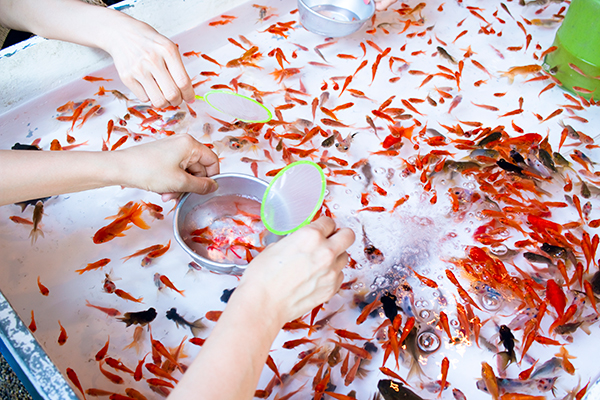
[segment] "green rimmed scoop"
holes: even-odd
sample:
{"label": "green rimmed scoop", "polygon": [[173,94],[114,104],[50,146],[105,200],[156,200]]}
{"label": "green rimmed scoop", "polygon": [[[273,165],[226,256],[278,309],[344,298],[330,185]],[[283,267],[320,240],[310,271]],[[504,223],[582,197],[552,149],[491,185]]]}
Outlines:
{"label": "green rimmed scoop", "polygon": [[323,203],[326,186],[326,178],[320,166],[310,161],[299,161],[291,164],[282,169],[272,180],[266,190],[261,203],[261,218],[264,225],[269,231],[278,235],[286,235],[297,230],[310,223]]}
{"label": "green rimmed scoop", "polygon": [[227,90],[211,90],[203,96],[195,95],[196,99],[202,100],[215,109],[221,112],[244,122],[255,123],[266,123],[272,119],[272,113],[267,107],[255,100],[246,96]]}
{"label": "green rimmed scoop", "polygon": [[586,98],[600,99],[600,24],[598,20],[600,13],[600,0],[572,0],[562,25],[558,30],[553,44],[557,49],[547,55],[544,61],[546,70],[561,82],[561,86],[566,90]]}

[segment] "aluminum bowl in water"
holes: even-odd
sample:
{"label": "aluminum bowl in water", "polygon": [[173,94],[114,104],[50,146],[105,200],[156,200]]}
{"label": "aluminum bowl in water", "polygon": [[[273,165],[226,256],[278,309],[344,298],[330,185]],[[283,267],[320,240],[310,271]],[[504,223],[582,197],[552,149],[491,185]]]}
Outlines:
{"label": "aluminum bowl in water", "polygon": [[339,37],[346,36],[360,29],[364,23],[372,17],[375,11],[374,0],[370,0],[367,5],[363,0],[298,0],[298,7],[301,23],[307,30],[320,35],[328,37]]}
{"label": "aluminum bowl in water", "polygon": [[205,195],[190,193],[184,195],[177,206],[173,221],[175,239],[188,254],[201,266],[216,272],[239,275],[243,273],[248,263],[248,257],[253,257],[265,246],[280,239],[281,237],[266,231],[260,219],[260,211],[261,201],[268,184],[264,181],[249,175],[232,173],[216,175],[212,177],[220,186],[215,192]]}

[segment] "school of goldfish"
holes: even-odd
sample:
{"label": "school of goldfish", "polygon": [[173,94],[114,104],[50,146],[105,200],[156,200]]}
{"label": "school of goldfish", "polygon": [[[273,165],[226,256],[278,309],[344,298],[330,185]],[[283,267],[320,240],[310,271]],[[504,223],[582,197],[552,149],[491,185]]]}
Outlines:
{"label": "school of goldfish", "polygon": [[[275,118],[267,123],[246,123],[202,110],[198,103],[160,110],[133,101],[108,78],[86,76],[90,93],[61,105],[51,117],[60,124],[57,131],[31,144],[45,150],[115,150],[124,145],[188,131],[220,155],[223,171],[246,172],[267,180],[289,163],[303,158],[315,160],[327,174],[328,192],[321,212],[358,233],[340,293],[302,318],[288,322],[275,342],[254,397],[334,399],[403,398],[582,399],[598,372],[583,369],[584,347],[598,332],[600,281],[598,254],[600,218],[595,200],[600,192],[595,137],[586,129],[596,114],[594,94],[583,88],[573,95],[562,91],[556,79],[542,68],[545,55],[557,49],[551,43],[569,5],[561,0],[495,1],[455,0],[399,3],[376,15],[356,35],[333,40],[315,36],[299,26],[295,4],[247,5],[206,22],[202,27],[227,38],[212,51],[196,46],[179,46],[197,92],[225,88],[254,98],[274,111]],[[235,278],[209,274],[193,261],[186,276],[178,272],[186,257],[172,247],[163,207],[134,192],[116,208],[112,202],[102,208],[110,220],[96,225],[85,248],[98,256],[71,270],[92,287],[84,306],[98,310],[112,322],[88,344],[103,341],[86,356],[96,361],[95,378],[80,365],[58,365],[82,396],[107,396],[112,399],[141,399],[168,395],[216,322],[231,291],[203,297],[207,312],[188,321],[202,302],[186,307],[197,288],[188,274],[215,281],[220,290],[235,287]],[[56,199],[39,199],[31,220],[11,208],[10,225],[22,224],[36,247],[49,240],[41,215],[51,216]],[[73,336],[68,324],[41,319],[42,311],[24,307],[32,332],[51,324],[42,338],[65,348]],[[206,247],[216,237],[199,228],[192,236]],[[54,293],[36,273],[39,292],[49,300]],[[256,247],[236,242],[249,262]],[[123,279],[137,259],[139,279]],[[123,350],[111,343],[134,334]],[[155,242],[139,245],[150,234]],[[193,337],[183,336],[187,327]]]}

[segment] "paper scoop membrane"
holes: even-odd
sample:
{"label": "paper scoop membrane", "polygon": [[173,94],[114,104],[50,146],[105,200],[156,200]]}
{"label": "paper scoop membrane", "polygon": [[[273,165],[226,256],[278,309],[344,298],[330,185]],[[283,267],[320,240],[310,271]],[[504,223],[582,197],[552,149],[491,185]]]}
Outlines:
{"label": "paper scoop membrane", "polygon": [[250,98],[230,91],[217,90],[207,92],[204,96],[196,96],[196,98],[203,100],[212,107],[221,112],[237,119],[241,121],[253,123],[262,123],[267,122],[272,119],[272,114],[268,108],[255,100]]}
{"label": "paper scoop membrane", "polygon": [[326,184],[325,176],[321,168],[315,163],[308,161],[298,161],[287,166],[275,176],[266,191],[262,200],[261,215],[264,226],[270,231],[279,235],[286,235],[308,224],[316,214],[323,202]]}

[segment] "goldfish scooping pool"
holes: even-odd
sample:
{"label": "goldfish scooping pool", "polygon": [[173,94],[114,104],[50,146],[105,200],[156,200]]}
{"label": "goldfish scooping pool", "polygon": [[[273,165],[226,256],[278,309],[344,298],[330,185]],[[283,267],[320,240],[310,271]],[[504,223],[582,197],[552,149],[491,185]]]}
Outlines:
{"label": "goldfish scooping pool", "polygon": [[[557,25],[539,21],[563,19],[569,4],[560,1],[488,2],[461,0],[398,3],[374,16],[357,34],[335,39],[314,36],[299,25],[294,4],[246,4],[197,28],[228,39],[212,48],[192,35],[176,38],[198,92],[224,88],[254,98],[275,112],[269,123],[248,123],[229,119],[198,103],[160,110],[140,104],[119,85],[110,69],[87,79],[79,99],[63,99],[39,111],[41,137],[20,136],[2,144],[9,149],[17,140],[49,151],[96,150],[113,151],[121,147],[187,131],[219,154],[223,171],[244,172],[267,180],[293,161],[307,158],[319,164],[327,176],[327,191],[321,212],[357,233],[340,292],[329,303],[286,325],[274,344],[255,395],[259,398],[405,398],[580,399],[598,374],[590,349],[598,334],[597,297],[600,293],[597,249],[600,242],[598,147],[589,126],[597,123],[596,100],[561,91],[553,74],[542,69],[544,56],[549,54]],[[30,237],[32,217],[32,208],[11,206],[0,209],[0,232],[15,231],[16,240],[0,242],[7,259],[1,288],[25,321],[35,315],[36,337],[45,343],[49,354],[88,395],[123,393],[126,386],[147,396],[167,396],[218,320],[236,277],[207,273],[180,249],[170,246],[172,231],[161,210],[143,204],[156,202],[151,193],[113,188],[45,199],[37,228],[43,232],[32,245]],[[197,224],[189,232],[191,241],[231,259],[247,264],[265,246],[256,212],[240,206],[224,219]],[[76,317],[38,301],[66,296],[63,285],[87,288],[83,297],[70,294]],[[78,250],[64,261],[47,260],[65,241]],[[105,346],[107,334],[111,337],[106,356],[122,362],[87,362]],[[79,357],[66,359],[64,350],[76,345],[87,350]],[[129,257],[144,259],[157,250],[150,263],[134,266]],[[33,288],[26,298],[16,295],[19,284]],[[21,268],[32,273],[14,276],[8,272]],[[87,202],[96,205],[94,213],[79,205]],[[1,117],[22,122],[16,112]]]}

